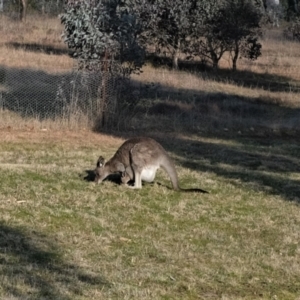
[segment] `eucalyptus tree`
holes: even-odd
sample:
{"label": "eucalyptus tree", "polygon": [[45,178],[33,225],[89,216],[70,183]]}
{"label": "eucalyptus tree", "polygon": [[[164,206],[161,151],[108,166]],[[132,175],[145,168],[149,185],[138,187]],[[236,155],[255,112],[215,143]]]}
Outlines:
{"label": "eucalyptus tree", "polygon": [[299,0],[287,0],[288,11],[289,10],[291,10],[296,13],[299,13]]}
{"label": "eucalyptus tree", "polygon": [[124,72],[129,73],[139,70],[144,62],[144,56],[145,52],[138,42],[138,38],[142,28],[138,18],[139,15],[138,8],[135,1],[127,0],[74,0],[67,3],[66,12],[61,15],[61,20],[64,25],[64,42],[67,44],[73,55],[79,62],[79,68],[93,69],[98,67],[103,64],[119,62]]}
{"label": "eucalyptus tree", "polygon": [[211,61],[214,69],[217,69],[219,61],[228,49],[228,45],[226,40],[222,34],[219,28],[220,24],[216,24],[216,20],[220,20],[219,16],[220,14],[220,10],[225,1],[222,0],[213,0],[209,1],[196,1],[196,8],[194,9],[195,15],[194,13],[192,22],[194,30],[191,33],[191,37],[193,41],[192,46],[192,54],[195,56],[200,56],[202,59]]}
{"label": "eucalyptus tree", "polygon": [[[85,74],[93,74],[98,80],[96,95],[95,104],[98,123],[96,126],[105,127],[114,125],[118,120],[118,114],[125,110],[126,98],[125,94],[120,97],[122,87],[126,84],[126,80],[132,72],[138,72],[143,64],[145,56],[145,51],[139,42],[139,34],[141,33],[142,27],[139,17],[138,7],[135,1],[127,0],[73,0],[68,2],[65,13],[61,16],[61,20],[64,25],[64,40],[78,64],[79,70],[85,70]],[[126,93],[130,93],[127,88]]]}
{"label": "eucalyptus tree", "polygon": [[[255,6],[251,0],[213,0],[209,1],[197,1],[197,5],[195,18],[200,19],[201,23],[195,21],[196,27],[193,33],[193,54],[211,60],[214,69],[217,69],[220,60],[225,53],[229,53],[232,60],[232,69],[236,71],[237,65],[237,61],[239,57],[246,57],[252,59],[256,59],[260,54],[261,45],[258,41],[260,34],[260,20],[262,15],[259,9]],[[199,37],[197,41],[197,36]]]}
{"label": "eucalyptus tree", "polygon": [[193,29],[195,28],[194,19],[196,4],[199,0],[146,0],[140,8],[141,9],[144,22],[143,32],[142,36],[144,36],[145,40],[148,45],[154,45],[157,51],[159,52],[166,51],[172,58],[173,68],[178,68],[178,61],[180,53],[189,53],[190,47],[193,41],[191,40]]}
{"label": "eucalyptus tree", "polygon": [[252,60],[257,59],[261,54],[261,44],[257,41],[261,35],[260,21],[262,16],[260,11],[252,4],[252,1],[246,0],[228,0],[219,12],[218,16],[215,21],[217,26],[220,30],[220,34],[227,45],[229,53],[231,54],[232,62],[232,69],[236,71],[238,58],[245,57]]}
{"label": "eucalyptus tree", "polygon": [[283,0],[281,1],[285,12],[286,12],[286,17],[287,21],[291,21],[292,20],[296,17],[299,16],[300,10],[299,4],[300,6],[299,0]]}

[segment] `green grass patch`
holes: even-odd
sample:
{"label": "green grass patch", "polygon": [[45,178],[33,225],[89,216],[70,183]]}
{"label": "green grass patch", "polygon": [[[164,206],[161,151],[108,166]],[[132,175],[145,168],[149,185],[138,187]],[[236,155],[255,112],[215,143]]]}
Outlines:
{"label": "green grass patch", "polygon": [[127,189],[114,182],[106,181],[99,185],[85,180],[86,170],[93,168],[100,152],[108,157],[119,147],[77,146],[40,142],[32,143],[28,140],[12,142],[0,142],[0,298],[7,299],[246,299],[296,299],[300,293],[300,219],[298,199],[299,169],[299,143],[292,141],[271,141],[262,145],[260,141],[215,139],[192,137],[187,144],[184,139],[167,149],[176,161],[181,187],[198,187],[208,190],[209,194],[173,192],[168,176],[160,170],[154,184],[144,184],[142,190]]}

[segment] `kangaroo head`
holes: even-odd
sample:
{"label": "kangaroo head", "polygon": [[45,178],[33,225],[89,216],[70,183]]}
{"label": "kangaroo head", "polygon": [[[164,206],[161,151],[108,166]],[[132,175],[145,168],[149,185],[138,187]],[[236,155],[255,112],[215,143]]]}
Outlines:
{"label": "kangaroo head", "polygon": [[125,173],[125,167],[123,163],[115,160],[111,159],[107,162],[106,161],[101,155],[98,160],[96,165],[96,169],[94,170],[95,176],[95,182],[97,183],[101,183],[105,178],[111,174],[118,173],[122,176],[123,173]]}
{"label": "kangaroo head", "polygon": [[105,159],[101,156],[100,156],[97,162],[95,171],[95,181],[96,183],[100,183],[109,175],[109,171],[107,167],[106,168],[106,163]]}

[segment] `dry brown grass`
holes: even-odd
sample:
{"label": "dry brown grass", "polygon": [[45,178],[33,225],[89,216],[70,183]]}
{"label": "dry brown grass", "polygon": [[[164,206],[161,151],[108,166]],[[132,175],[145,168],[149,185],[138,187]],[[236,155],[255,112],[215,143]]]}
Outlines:
{"label": "dry brown grass", "polygon": [[[1,14],[0,25],[1,38],[0,47],[0,64],[8,68],[23,68],[36,69],[51,73],[60,71],[64,72],[73,67],[73,60],[66,55],[67,49],[61,39],[63,28],[58,18],[47,18],[36,16],[28,17],[26,23],[22,23],[18,21],[9,19],[9,18]],[[66,52],[62,55],[57,55],[56,52],[61,53]]]}
{"label": "dry brown grass", "polygon": [[[281,130],[292,133],[298,128],[299,106],[298,92],[299,88],[299,43],[289,40],[284,37],[282,29],[266,31],[263,41],[262,56],[256,61],[252,62],[241,60],[238,66],[238,71],[234,74],[226,69],[230,68],[230,60],[225,57],[220,64],[221,70],[216,74],[212,72],[178,71],[172,71],[166,68],[154,68],[149,64],[145,66],[141,75],[132,77],[136,82],[136,89],[140,91],[142,112],[146,112],[143,105],[153,112],[158,111],[156,105],[172,103],[179,108],[173,109],[167,105],[164,118],[160,115],[144,116],[144,123],[141,127],[139,120],[141,114],[137,113],[138,117],[129,121],[127,129],[142,130],[150,126],[154,131],[153,124],[159,131],[161,126],[169,131],[187,130],[197,132],[201,127],[204,131],[225,128],[229,129],[238,128],[244,132],[249,132],[251,128],[264,128],[268,131]],[[6,16],[1,16],[0,27],[2,38],[0,45],[0,65],[8,69],[31,69],[51,74],[67,73],[72,69],[73,61],[67,54],[67,49],[61,40],[61,36],[63,28],[58,18],[48,19],[36,17],[29,18],[25,24],[10,20]],[[91,121],[85,115],[75,114],[68,118],[37,119],[36,116],[24,118],[10,112],[4,111],[1,124],[5,125],[22,127],[26,125],[30,127],[41,128],[87,128],[91,126]],[[32,94],[40,83],[34,83],[35,77],[41,75],[32,73]],[[144,90],[144,85],[154,84],[154,88]],[[184,117],[191,112],[193,117]],[[6,87],[2,85],[1,90],[5,91]]]}

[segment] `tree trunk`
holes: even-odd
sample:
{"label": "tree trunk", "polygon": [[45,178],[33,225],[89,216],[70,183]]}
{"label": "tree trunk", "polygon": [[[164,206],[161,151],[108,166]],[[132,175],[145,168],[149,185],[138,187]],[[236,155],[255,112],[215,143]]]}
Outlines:
{"label": "tree trunk", "polygon": [[173,69],[177,70],[178,68],[178,63],[180,52],[180,41],[177,41],[177,45],[176,48],[173,53],[172,59],[172,63]]}
{"label": "tree trunk", "polygon": [[239,46],[237,42],[235,44],[234,54],[232,60],[232,70],[235,71],[236,71],[237,67],[237,62],[239,55]]}
{"label": "tree trunk", "polygon": [[0,12],[3,12],[3,0],[0,0]]}
{"label": "tree trunk", "polygon": [[234,56],[232,60],[232,70],[235,71],[236,71],[237,67],[237,58],[234,54]]}
{"label": "tree trunk", "polygon": [[20,20],[24,22],[26,21],[26,16],[27,8],[28,0],[21,0],[20,7]]}
{"label": "tree trunk", "polygon": [[42,6],[41,10],[43,15],[45,15],[45,0],[42,1]]}
{"label": "tree trunk", "polygon": [[173,55],[172,61],[172,65],[173,69],[177,70],[178,68],[178,62],[179,54],[177,50]]}
{"label": "tree trunk", "polygon": [[298,1],[297,0],[293,0],[294,11],[297,13],[299,12],[298,5]]}
{"label": "tree trunk", "polygon": [[213,57],[212,56],[212,61],[213,65],[212,63],[213,70],[217,70],[218,68],[218,60]]}
{"label": "tree trunk", "polygon": [[212,62],[213,66],[212,64],[213,70],[217,70],[218,69],[218,65],[219,59],[217,54],[214,49],[212,45],[212,43],[210,39],[207,39],[207,44],[209,48],[209,52]]}

